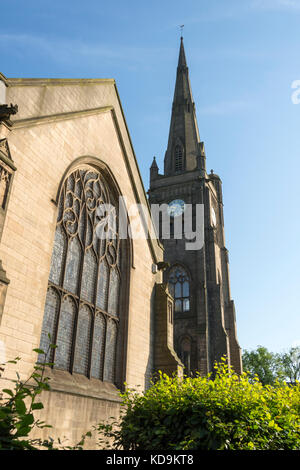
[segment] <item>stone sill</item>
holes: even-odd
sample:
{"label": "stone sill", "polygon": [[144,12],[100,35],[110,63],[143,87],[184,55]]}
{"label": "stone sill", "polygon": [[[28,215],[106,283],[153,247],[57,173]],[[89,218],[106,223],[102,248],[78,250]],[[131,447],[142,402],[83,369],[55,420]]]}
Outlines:
{"label": "stone sill", "polygon": [[50,391],[65,393],[71,395],[82,396],[86,398],[90,398],[120,403],[122,401],[119,395],[119,391],[115,385],[111,383],[92,378],[90,379],[80,374],[72,374],[66,371],[62,370],[47,368],[44,375],[49,378]]}

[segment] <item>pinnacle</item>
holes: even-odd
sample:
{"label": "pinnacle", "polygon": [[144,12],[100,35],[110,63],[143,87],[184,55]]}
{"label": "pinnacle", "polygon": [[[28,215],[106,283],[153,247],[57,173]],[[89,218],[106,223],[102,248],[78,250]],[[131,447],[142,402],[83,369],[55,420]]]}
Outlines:
{"label": "pinnacle", "polygon": [[152,168],[158,168],[158,166],[156,162],[156,158],[154,155],[153,160],[151,167]]}

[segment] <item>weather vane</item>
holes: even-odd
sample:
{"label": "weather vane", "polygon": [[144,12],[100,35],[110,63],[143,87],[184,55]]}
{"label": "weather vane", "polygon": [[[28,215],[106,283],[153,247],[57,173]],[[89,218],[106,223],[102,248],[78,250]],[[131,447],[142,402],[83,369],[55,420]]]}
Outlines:
{"label": "weather vane", "polygon": [[182,38],[183,36],[183,31],[184,25],[180,25],[181,35]]}

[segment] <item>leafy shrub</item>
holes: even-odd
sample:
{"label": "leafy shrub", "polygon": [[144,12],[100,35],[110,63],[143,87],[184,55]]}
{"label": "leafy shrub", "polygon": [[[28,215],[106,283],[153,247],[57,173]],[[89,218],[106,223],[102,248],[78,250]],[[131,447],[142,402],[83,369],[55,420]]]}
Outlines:
{"label": "leafy shrub", "polygon": [[100,442],[109,439],[115,449],[122,448],[126,450],[220,450],[225,449],[240,450],[291,450],[300,449],[300,384],[293,387],[278,383],[273,386],[263,386],[258,379],[250,381],[246,373],[239,376],[228,367],[224,358],[217,366],[214,380],[211,376],[180,379],[168,376],[160,373],[158,381],[142,394],[130,389],[121,395],[123,399],[123,411],[119,423],[99,424]]}
{"label": "leafy shrub", "polygon": [[[52,366],[53,363],[46,362],[49,350],[57,346],[51,343],[46,353],[40,349],[34,349],[33,351],[45,357],[43,363],[34,366],[33,372],[25,382],[22,382],[17,372],[17,380],[14,381],[15,385],[14,389],[3,389],[0,395],[0,450],[39,450],[45,448],[49,450],[82,450],[86,436],[91,437],[91,433],[87,432],[82,438],[80,442],[74,446],[63,446],[59,438],[57,443],[51,438],[43,440],[30,438],[30,432],[35,428],[43,429],[53,427],[34,417],[34,411],[43,409],[44,407],[41,401],[36,401],[37,397],[45,390],[50,390],[49,379],[45,374],[46,366]],[[16,364],[20,359],[19,357],[6,363]],[[4,371],[4,367],[0,367],[0,375]]]}

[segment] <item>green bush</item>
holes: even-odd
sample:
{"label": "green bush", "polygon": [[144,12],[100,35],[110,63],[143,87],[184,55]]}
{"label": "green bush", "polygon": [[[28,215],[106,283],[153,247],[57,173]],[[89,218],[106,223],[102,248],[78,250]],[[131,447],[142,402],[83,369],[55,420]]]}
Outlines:
{"label": "green bush", "polygon": [[101,443],[107,438],[114,448],[122,448],[126,450],[218,450],[226,449],[233,450],[291,450],[300,449],[300,384],[292,387],[278,382],[273,386],[263,386],[258,379],[250,381],[246,373],[239,376],[228,367],[224,358],[217,366],[214,380],[211,376],[180,379],[160,374],[158,381],[142,394],[128,389],[123,395],[123,411],[119,423],[100,424],[98,428]]}
{"label": "green bush", "polygon": [[[63,446],[61,439],[57,439],[57,443],[50,437],[47,439],[32,439],[30,436],[31,431],[35,429],[51,428],[51,426],[40,420],[35,418],[35,412],[44,408],[41,400],[37,401],[38,396],[45,390],[50,390],[49,379],[45,374],[46,367],[54,364],[47,362],[48,353],[51,349],[56,348],[56,345],[50,344],[47,353],[40,349],[34,349],[33,351],[45,357],[43,363],[35,365],[32,373],[28,379],[24,382],[20,380],[20,377],[17,371],[17,380],[14,380],[14,389],[2,389],[0,396],[0,450],[39,450],[43,449],[54,450],[82,450],[86,437],[91,437],[91,432],[87,432],[82,438],[80,442],[74,446]],[[16,364],[21,359],[18,357],[13,360],[6,362]],[[4,369],[5,364],[0,364],[0,376]],[[50,342],[51,338],[49,334]]]}

